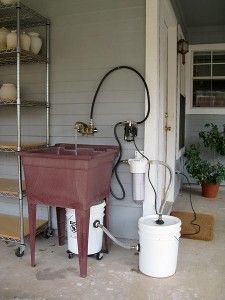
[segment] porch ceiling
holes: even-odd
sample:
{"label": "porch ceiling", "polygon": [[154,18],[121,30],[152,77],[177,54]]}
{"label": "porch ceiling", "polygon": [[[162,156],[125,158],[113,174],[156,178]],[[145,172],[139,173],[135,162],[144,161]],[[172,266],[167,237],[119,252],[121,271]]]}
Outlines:
{"label": "porch ceiling", "polygon": [[[188,38],[192,39],[192,34],[197,31],[202,33],[202,31],[205,27],[205,31],[211,31],[218,36],[218,42],[222,42],[220,41],[223,40],[225,33],[225,0],[170,0],[174,8],[175,12],[185,34]],[[212,42],[216,42],[217,37],[213,36],[215,41]],[[220,37],[218,34],[219,31]]]}
{"label": "porch ceiling", "polygon": [[225,1],[223,0],[197,0],[199,1],[193,0],[176,0],[181,9],[185,24],[189,27],[210,26],[216,26],[225,25]]}

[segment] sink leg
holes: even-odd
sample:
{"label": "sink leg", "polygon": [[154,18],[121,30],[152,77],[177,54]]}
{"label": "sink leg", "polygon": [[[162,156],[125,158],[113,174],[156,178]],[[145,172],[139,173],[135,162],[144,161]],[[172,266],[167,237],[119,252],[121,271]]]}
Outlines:
{"label": "sink leg", "polygon": [[66,213],[65,208],[56,207],[57,220],[58,234],[58,241],[60,246],[64,245],[65,243],[65,224],[66,222],[65,211]]}
{"label": "sink leg", "polygon": [[[109,197],[105,198],[106,205],[105,210],[104,221],[104,225],[108,230],[109,228],[109,198],[107,198]],[[108,236],[104,233],[104,250],[107,254],[110,250],[111,246],[111,241]]]}
{"label": "sink leg", "polygon": [[89,209],[85,211],[76,209],[75,212],[76,216],[77,230],[77,237],[79,258],[80,274],[81,277],[86,277],[87,275],[87,266],[88,246],[88,241],[89,229],[90,209]]}
{"label": "sink leg", "polygon": [[36,204],[29,204],[29,200],[28,202],[28,206],[29,224],[29,233],[30,233],[29,237],[30,243],[31,261],[31,266],[35,267],[35,246],[36,228]]}

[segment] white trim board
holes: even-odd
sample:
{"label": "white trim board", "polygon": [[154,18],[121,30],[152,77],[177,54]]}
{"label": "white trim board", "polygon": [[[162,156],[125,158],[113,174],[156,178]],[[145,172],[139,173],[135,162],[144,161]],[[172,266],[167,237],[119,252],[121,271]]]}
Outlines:
{"label": "white trim board", "polygon": [[[163,6],[168,29],[169,38],[168,43],[168,66],[170,75],[168,79],[168,104],[169,108],[172,113],[168,113],[168,123],[172,129],[168,141],[168,155],[167,160],[173,171],[175,171],[176,153],[176,110],[177,88],[177,23],[176,18],[169,0],[146,0],[146,81],[150,88],[151,104],[151,111],[150,116],[145,123],[144,150],[145,154],[151,159],[159,159],[159,137],[163,135],[159,127],[159,121],[162,116],[160,114],[160,92],[159,94],[160,78],[159,74],[160,68],[160,55],[159,40],[160,16]],[[155,214],[154,205],[154,193],[146,177],[145,194],[145,200],[143,204],[143,215],[151,214]],[[153,184],[156,190],[158,189],[157,184],[157,167],[152,165],[150,175]],[[168,201],[174,202],[174,181],[168,197]]]}

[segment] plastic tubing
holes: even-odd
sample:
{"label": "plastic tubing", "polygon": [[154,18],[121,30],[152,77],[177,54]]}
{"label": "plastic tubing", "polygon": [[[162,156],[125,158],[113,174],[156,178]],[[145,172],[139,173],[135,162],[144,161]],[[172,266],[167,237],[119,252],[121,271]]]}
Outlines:
{"label": "plastic tubing", "polygon": [[165,192],[165,194],[159,209],[159,214],[161,214],[161,216],[165,205],[167,196],[172,184],[173,174],[171,167],[166,163],[162,161],[156,160],[149,160],[149,164],[158,164],[162,165],[168,169],[170,175],[169,182],[167,188]]}
{"label": "plastic tubing", "polygon": [[116,244],[121,247],[129,250],[134,249],[138,250],[138,245],[129,245],[122,242],[115,238],[102,224],[99,223],[95,226],[101,228],[106,235]]}

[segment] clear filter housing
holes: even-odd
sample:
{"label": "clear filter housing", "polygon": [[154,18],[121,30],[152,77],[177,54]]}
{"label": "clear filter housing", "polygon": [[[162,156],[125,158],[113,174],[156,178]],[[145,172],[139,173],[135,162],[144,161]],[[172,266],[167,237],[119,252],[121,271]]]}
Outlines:
{"label": "clear filter housing", "polygon": [[145,189],[145,174],[147,170],[148,161],[143,157],[139,154],[137,152],[135,158],[127,160],[130,166],[130,171],[132,174],[132,182],[133,198],[134,202],[140,203],[144,201]]}

